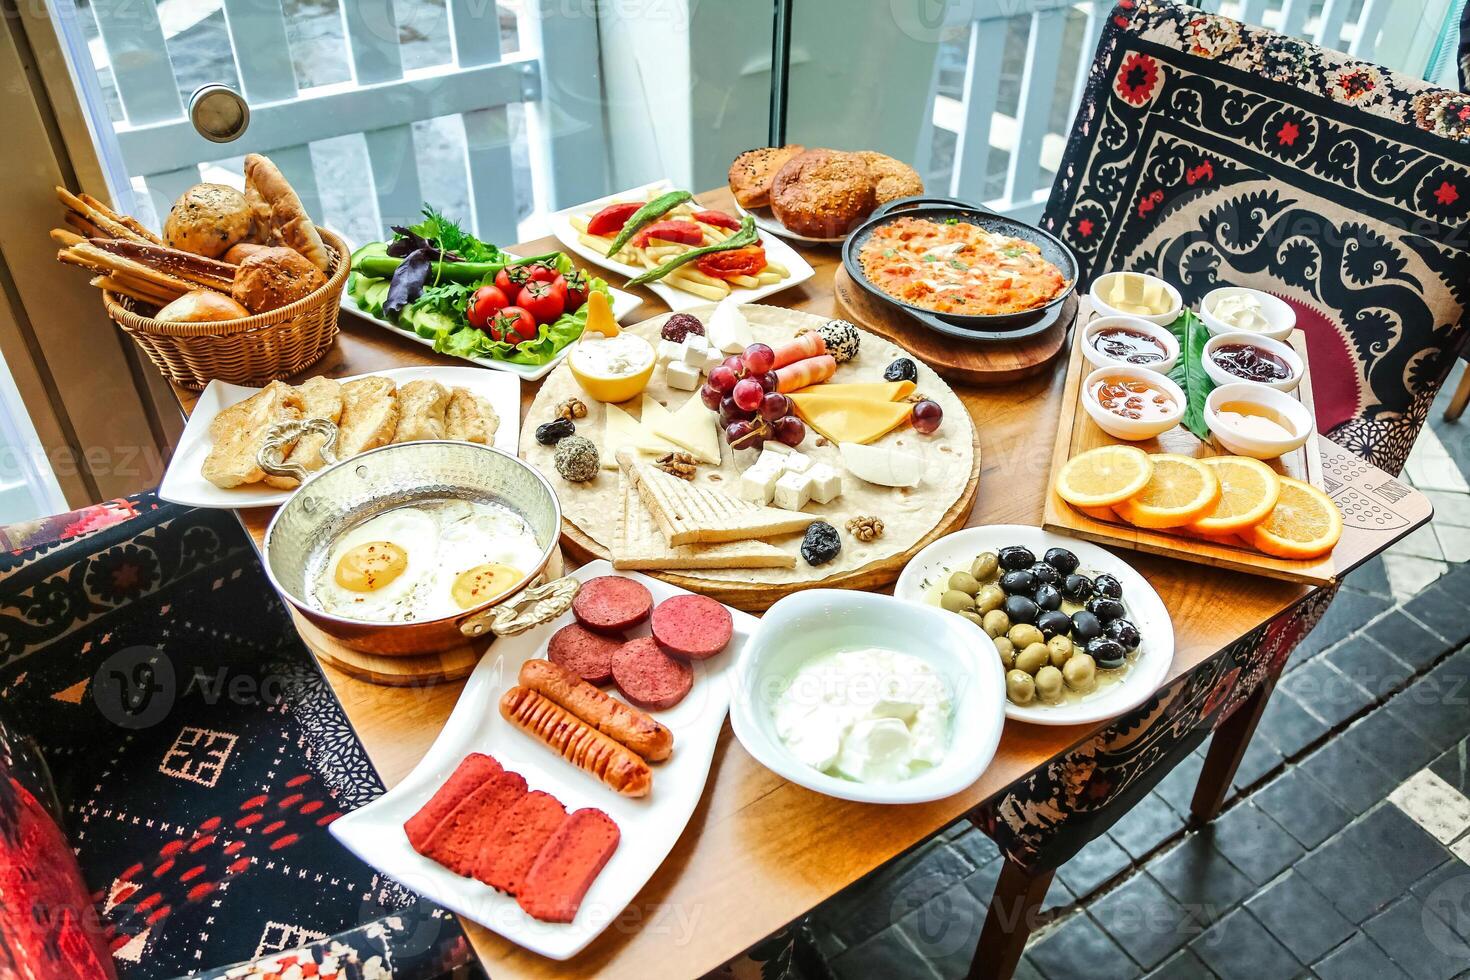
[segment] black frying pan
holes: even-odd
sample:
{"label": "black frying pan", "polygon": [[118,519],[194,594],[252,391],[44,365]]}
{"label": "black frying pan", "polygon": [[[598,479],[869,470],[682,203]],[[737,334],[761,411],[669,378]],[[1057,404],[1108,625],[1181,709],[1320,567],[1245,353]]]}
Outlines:
{"label": "black frying pan", "polygon": [[[848,236],[843,246],[843,264],[852,280],[878,298],[899,308],[921,324],[942,334],[967,340],[990,341],[999,340],[1012,341],[1039,334],[1053,325],[1056,316],[1049,314],[1067,300],[1075,288],[1078,276],[1078,264],[1071,250],[1057,238],[1042,229],[995,213],[981,207],[951,198],[916,196],[893,200],[874,211],[865,223]],[[918,217],[941,222],[953,218],[976,225],[987,231],[1033,243],[1040,249],[1042,257],[1056,265],[1069,282],[1064,290],[1047,304],[1025,311],[994,315],[942,314],[901,301],[869,282],[858,259],[862,248],[874,231],[900,217]]]}

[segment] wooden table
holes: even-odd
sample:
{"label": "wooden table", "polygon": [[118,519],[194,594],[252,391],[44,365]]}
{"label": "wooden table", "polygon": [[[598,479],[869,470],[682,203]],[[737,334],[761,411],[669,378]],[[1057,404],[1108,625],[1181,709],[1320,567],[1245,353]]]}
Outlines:
{"label": "wooden table", "polygon": [[[858,878],[947,826],[1044,763],[1088,737],[1098,726],[1054,727],[1007,725],[994,760],[977,783],[943,801],[903,807],[869,806],[832,799],[787,783],[752,760],[733,737],[727,723],[717,746],[706,792],[682,837],[630,908],[574,961],[559,963],[531,954],[471,922],[465,926],[490,977],[699,977],[789,923]],[[1036,377],[1002,388],[956,388],[978,427],[983,459],[979,501],[967,524],[1040,524],[1065,367],[1065,359]],[[1310,590],[1303,586],[1131,553],[1126,558],[1157,590],[1173,617],[1177,637],[1170,681],[1306,597]],[[460,682],[423,688],[387,688],[360,681],[323,667],[381,778],[391,788],[416,765],[442,727],[460,694]],[[456,361],[346,315],[338,344],[325,360],[306,373],[339,377],[395,367]],[[813,280],[771,298],[774,303],[827,316],[836,315],[832,287],[837,250],[800,249],[817,272]],[[258,543],[273,512],[268,508],[240,512],[242,521]],[[514,246],[520,254],[536,254],[560,247],[552,237]],[[660,299],[646,292],[640,318],[667,311]],[[727,190],[700,195],[711,206],[730,208]],[[523,413],[537,387],[530,382],[522,388]],[[189,409],[197,395],[180,390],[180,398]]]}

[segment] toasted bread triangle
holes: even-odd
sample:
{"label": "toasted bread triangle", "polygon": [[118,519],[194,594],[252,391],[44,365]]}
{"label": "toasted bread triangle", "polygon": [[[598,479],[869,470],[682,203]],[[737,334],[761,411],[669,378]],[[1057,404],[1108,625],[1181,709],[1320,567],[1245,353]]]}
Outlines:
{"label": "toasted bread triangle", "polygon": [[669,545],[634,487],[634,478],[624,473],[620,478],[620,509],[612,551],[613,567],[619,569],[686,570],[693,569],[795,567],[795,556],[764,542],[753,540],[674,546]]}
{"label": "toasted bread triangle", "polygon": [[668,542],[672,546],[764,538],[802,531],[817,518],[802,513],[758,505],[687,482],[646,464],[640,464],[625,450],[619,457],[620,467],[635,480],[639,495]]}

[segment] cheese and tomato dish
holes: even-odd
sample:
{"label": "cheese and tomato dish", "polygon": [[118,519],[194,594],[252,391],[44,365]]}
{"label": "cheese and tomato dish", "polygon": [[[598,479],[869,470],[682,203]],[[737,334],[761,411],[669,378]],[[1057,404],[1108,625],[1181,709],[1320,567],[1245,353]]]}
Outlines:
{"label": "cheese and tomato dish", "polygon": [[942,313],[965,315],[998,315],[1023,312],[1046,304],[1062,293],[1069,283],[1058,267],[1042,257],[1036,244],[991,232],[968,222],[943,223],[921,218],[903,217],[874,230],[860,252],[860,263],[869,282],[904,303]]}

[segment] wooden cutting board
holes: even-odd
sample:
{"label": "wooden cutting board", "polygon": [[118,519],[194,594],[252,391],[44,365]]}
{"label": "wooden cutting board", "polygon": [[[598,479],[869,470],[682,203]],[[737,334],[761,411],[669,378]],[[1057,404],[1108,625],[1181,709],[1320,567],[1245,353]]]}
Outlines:
{"label": "wooden cutting board", "polygon": [[[1114,545],[1201,564],[1316,585],[1331,584],[1338,573],[1332,554],[1310,561],[1275,558],[1243,546],[1237,548],[1200,538],[1095,519],[1081,513],[1058,496],[1054,489],[1056,473],[1070,458],[1098,446],[1123,443],[1103,431],[1086,412],[1080,401],[1082,380],[1092,371],[1082,352],[1082,329],[1074,331],[1043,516],[1043,527],[1106,545]],[[1303,447],[1268,464],[1280,474],[1324,488],[1319,437],[1315,429]],[[1147,453],[1173,453],[1200,458],[1228,453],[1208,442],[1202,442],[1181,425],[1157,438],[1133,443]],[[1309,367],[1294,393],[1315,420]],[[1295,330],[1289,341],[1306,365],[1307,355],[1303,333]],[[1079,326],[1089,319],[1085,302],[1084,315],[1078,318]]]}

